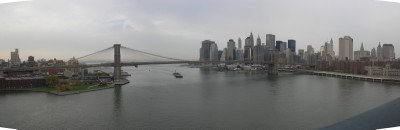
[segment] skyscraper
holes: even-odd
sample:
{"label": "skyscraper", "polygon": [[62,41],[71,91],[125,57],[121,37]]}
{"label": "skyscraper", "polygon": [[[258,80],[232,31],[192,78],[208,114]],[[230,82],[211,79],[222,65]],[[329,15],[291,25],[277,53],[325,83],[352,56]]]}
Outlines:
{"label": "skyscraper", "polygon": [[253,47],[253,61],[256,63],[260,63],[264,61],[264,49],[261,44],[261,39],[258,35],[257,41],[257,45]]}
{"label": "skyscraper", "polygon": [[374,47],[371,51],[371,58],[376,58],[377,56],[375,48]]}
{"label": "skyscraper", "polygon": [[245,39],[244,54],[244,60],[247,61],[253,61],[253,54],[254,40],[253,35],[251,32],[250,36]]}
{"label": "skyscraper", "polygon": [[210,48],[210,61],[218,61],[218,47],[216,43],[211,43]]}
{"label": "skyscraper", "polygon": [[244,54],[241,43],[241,39],[239,37],[238,39],[238,49],[236,50],[236,54],[235,59],[236,57],[235,61],[236,60],[242,61],[244,57]]}
{"label": "skyscraper", "polygon": [[242,44],[240,36],[238,39],[238,49],[241,49],[242,48]]}
{"label": "skyscraper", "polygon": [[208,40],[206,40],[202,42],[202,45],[200,49],[200,61],[209,61],[210,59],[210,54],[211,44],[216,42]]}
{"label": "skyscraper", "polygon": [[326,52],[328,56],[329,54],[332,58],[335,57],[334,47],[333,46],[333,42],[332,37],[329,43],[328,43],[326,47]]}
{"label": "skyscraper", "polygon": [[326,52],[325,47],[326,46],[322,46],[321,45],[320,49],[319,53],[320,51],[320,56],[324,57]]}
{"label": "skyscraper", "polygon": [[226,61],[227,49],[228,48],[224,48],[221,55],[220,60],[221,61]]}
{"label": "skyscraper", "polygon": [[382,51],[383,49],[383,59],[386,60],[391,60],[395,59],[394,47],[393,44],[383,44]]}
{"label": "skyscraper", "polygon": [[230,39],[227,43],[228,48],[227,49],[226,60],[229,61],[235,60],[235,55],[236,49],[235,45],[236,47],[234,40],[232,39]]}
{"label": "skyscraper", "polygon": [[314,50],[312,46],[310,45],[308,45],[307,48],[307,55],[311,55],[314,54]]}
{"label": "skyscraper", "polygon": [[222,57],[221,59],[223,52],[223,50],[218,50],[218,60],[221,61]]}
{"label": "skyscraper", "polygon": [[291,39],[289,40],[288,41],[288,47],[293,54],[295,54],[296,50],[296,41]]}
{"label": "skyscraper", "polygon": [[248,43],[252,46],[250,47],[254,47],[254,38],[252,33],[251,31],[250,38],[250,43]]}
{"label": "skyscraper", "polygon": [[383,51],[381,46],[379,42],[379,44],[377,48],[377,59],[379,60],[383,60]]}
{"label": "skyscraper", "polygon": [[361,43],[361,46],[359,51],[355,51],[354,54],[354,60],[359,60],[363,57],[370,57],[370,52],[369,51],[365,51],[363,45],[363,43]]}
{"label": "skyscraper", "polygon": [[299,49],[298,52],[299,58],[300,56],[299,63],[303,63],[305,54],[304,49]]}
{"label": "skyscraper", "polygon": [[16,48],[14,52],[11,52],[11,58],[10,65],[15,66],[19,66],[21,62],[20,58],[19,57],[19,50],[17,49]]}
{"label": "skyscraper", "polygon": [[280,51],[280,47],[282,43],[282,41],[276,41],[275,49],[279,51]]}
{"label": "skyscraper", "polygon": [[282,42],[280,46],[280,50],[279,48],[280,52],[284,52],[287,48],[287,42]]}
{"label": "skyscraper", "polygon": [[353,39],[349,36],[344,36],[343,38],[339,38],[339,60],[353,60]]}
{"label": "skyscraper", "polygon": [[275,35],[271,34],[266,34],[266,47],[269,48],[275,48]]}
{"label": "skyscraper", "polygon": [[314,61],[313,57],[314,53],[314,48],[310,45],[308,45],[307,48],[306,59],[308,64],[312,64],[314,63],[313,59]]}

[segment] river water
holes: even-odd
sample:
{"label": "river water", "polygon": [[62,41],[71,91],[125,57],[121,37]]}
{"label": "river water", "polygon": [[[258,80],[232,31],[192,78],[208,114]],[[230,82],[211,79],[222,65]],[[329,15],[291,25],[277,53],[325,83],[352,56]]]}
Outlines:
{"label": "river water", "polygon": [[[287,73],[281,73],[276,77],[269,77],[265,72],[245,71],[232,71],[220,72],[207,68],[189,68],[176,65],[154,65],[152,66],[140,66],[136,68],[131,67],[122,69],[133,75],[127,78],[132,82],[121,87],[66,96],[57,96],[45,93],[33,92],[0,92],[0,127],[24,129],[161,129],[313,129],[323,127],[356,115],[386,103],[400,96],[400,86],[395,84],[386,84],[318,76]],[[177,79],[171,75],[175,69],[185,77]]]}

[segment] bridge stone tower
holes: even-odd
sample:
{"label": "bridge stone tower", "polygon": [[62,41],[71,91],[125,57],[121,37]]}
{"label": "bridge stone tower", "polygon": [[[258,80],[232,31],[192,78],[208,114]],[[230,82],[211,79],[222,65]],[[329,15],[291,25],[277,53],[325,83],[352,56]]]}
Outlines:
{"label": "bridge stone tower", "polygon": [[113,49],[114,47],[114,82],[116,82],[120,81],[121,77],[121,56],[120,52],[121,44],[114,44]]}
{"label": "bridge stone tower", "polygon": [[274,49],[272,50],[270,50],[269,53],[270,53],[269,56],[268,71],[268,75],[278,75],[278,51]]}

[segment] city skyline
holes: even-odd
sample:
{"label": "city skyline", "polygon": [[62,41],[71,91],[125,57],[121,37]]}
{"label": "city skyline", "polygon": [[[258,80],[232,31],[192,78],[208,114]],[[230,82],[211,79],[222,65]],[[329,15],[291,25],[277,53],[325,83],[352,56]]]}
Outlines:
{"label": "city skyline", "polygon": [[[59,0],[56,2],[48,0],[32,0],[30,1],[0,4],[0,12],[2,16],[0,20],[0,41],[3,45],[0,49],[0,59],[10,59],[10,52],[19,48],[21,61],[26,61],[29,56],[35,56],[35,59],[50,59],[55,58],[67,60],[74,56],[79,57],[113,44],[119,43],[131,47],[164,55],[186,59],[196,59],[198,55],[198,46],[205,38],[215,41],[219,48],[225,48],[228,40],[233,38],[236,43],[239,36],[243,41],[250,31],[255,37],[259,36],[264,44],[266,34],[274,34],[276,40],[287,42],[288,38],[296,40],[296,49],[306,49],[307,45],[311,45],[316,48],[333,38],[336,52],[338,52],[338,38],[347,35],[351,36],[354,40],[354,46],[359,46],[363,41],[365,50],[376,48],[378,43],[385,44],[393,44],[395,49],[399,40],[395,34],[400,34],[399,21],[400,4],[372,0],[368,1],[328,1],[306,0],[289,2],[273,0],[265,1],[187,1],[175,0],[166,2],[162,1],[129,1],[117,2],[109,0],[93,3],[94,1]],[[279,7],[285,7],[285,10],[273,11]],[[237,8],[246,8],[249,10],[237,10]],[[337,18],[346,19],[348,20],[337,20]]]}

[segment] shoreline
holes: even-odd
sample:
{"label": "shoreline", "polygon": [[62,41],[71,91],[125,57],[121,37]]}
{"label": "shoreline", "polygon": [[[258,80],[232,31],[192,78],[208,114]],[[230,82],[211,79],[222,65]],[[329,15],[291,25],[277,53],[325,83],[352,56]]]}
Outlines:
{"label": "shoreline", "polygon": [[40,90],[36,90],[32,88],[31,89],[27,88],[21,89],[0,89],[0,91],[23,91],[38,92],[42,92],[51,94],[59,96],[63,96],[77,94],[88,92],[102,90],[106,89],[115,88],[117,86],[121,86],[129,83],[129,80],[123,80],[119,81],[110,85],[110,86],[103,87],[91,89],[84,90],[72,91],[57,92],[53,90],[54,91]]}
{"label": "shoreline", "polygon": [[96,91],[106,89],[114,88],[116,86],[109,86],[111,87],[106,87],[90,89],[86,90],[72,91],[57,92],[55,91],[38,90],[28,89],[0,89],[0,91],[21,91],[38,92],[47,93],[59,96],[63,96],[67,95],[78,94],[86,92]]}
{"label": "shoreline", "polygon": [[117,85],[110,85],[112,86],[97,88],[84,90],[72,91],[57,92],[55,91],[38,90],[30,89],[0,89],[0,91],[24,91],[35,92],[39,92],[51,94],[59,96],[63,96],[77,94],[88,92],[101,90],[106,89],[114,88]]}

